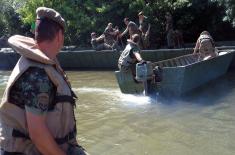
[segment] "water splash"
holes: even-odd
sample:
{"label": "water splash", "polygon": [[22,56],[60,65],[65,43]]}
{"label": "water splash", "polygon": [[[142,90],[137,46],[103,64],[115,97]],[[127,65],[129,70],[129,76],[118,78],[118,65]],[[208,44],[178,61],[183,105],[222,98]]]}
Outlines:
{"label": "water splash", "polygon": [[124,103],[128,105],[145,105],[153,103],[153,99],[147,96],[139,95],[122,94],[121,95],[120,93],[120,97],[119,95],[121,101],[123,102],[121,103]]}
{"label": "water splash", "polygon": [[115,93],[119,92],[115,89],[109,88],[104,88],[90,87],[82,87],[80,88],[73,88],[73,90],[81,93],[108,93],[106,94],[111,93]]}

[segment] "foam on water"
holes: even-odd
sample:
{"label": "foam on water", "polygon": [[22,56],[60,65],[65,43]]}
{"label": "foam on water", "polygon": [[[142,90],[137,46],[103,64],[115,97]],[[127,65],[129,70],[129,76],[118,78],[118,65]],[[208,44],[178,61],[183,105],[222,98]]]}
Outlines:
{"label": "foam on water", "polygon": [[141,95],[136,95],[124,94],[120,94],[120,97],[119,95],[122,104],[123,103],[124,103],[128,105],[143,105],[150,104],[152,103],[152,99],[150,97]]}
{"label": "foam on water", "polygon": [[9,76],[3,75],[2,76],[0,72],[0,86],[2,86],[6,85],[8,80]]}
{"label": "foam on water", "polygon": [[73,90],[81,93],[89,93],[87,92],[92,93],[92,92],[95,93],[115,93],[119,92],[115,89],[108,88],[104,88],[90,87],[82,87],[80,88],[73,88]]}

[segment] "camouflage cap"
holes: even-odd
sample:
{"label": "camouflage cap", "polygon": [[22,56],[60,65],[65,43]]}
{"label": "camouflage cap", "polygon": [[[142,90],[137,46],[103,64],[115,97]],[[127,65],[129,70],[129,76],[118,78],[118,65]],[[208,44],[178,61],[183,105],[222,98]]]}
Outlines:
{"label": "camouflage cap", "polygon": [[65,21],[60,14],[61,13],[59,13],[53,9],[45,7],[40,7],[36,9],[36,13],[38,21],[39,20],[44,18],[48,18],[56,22],[61,26],[62,26],[64,30],[65,26]]}

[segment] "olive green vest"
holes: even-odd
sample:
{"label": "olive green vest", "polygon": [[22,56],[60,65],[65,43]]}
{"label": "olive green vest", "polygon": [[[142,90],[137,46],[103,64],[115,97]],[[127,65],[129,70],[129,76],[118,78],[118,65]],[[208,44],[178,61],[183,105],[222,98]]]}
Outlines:
{"label": "olive green vest", "polygon": [[138,45],[130,41],[128,41],[128,43],[126,47],[122,53],[121,54],[118,61],[118,64],[122,66],[129,67],[131,65],[135,64],[137,62],[136,58],[131,58],[130,54],[131,50],[135,49],[133,48],[138,48],[139,50],[139,47],[137,46]]}

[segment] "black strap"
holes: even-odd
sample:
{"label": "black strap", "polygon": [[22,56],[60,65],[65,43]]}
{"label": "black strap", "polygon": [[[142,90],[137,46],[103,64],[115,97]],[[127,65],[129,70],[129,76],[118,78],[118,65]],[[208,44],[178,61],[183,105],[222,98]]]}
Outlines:
{"label": "black strap", "polygon": [[[61,95],[60,96],[56,96],[53,102],[53,104],[50,104],[48,109],[49,111],[53,110],[56,104],[60,102],[68,102],[72,105],[75,106],[76,104],[76,96]],[[22,109],[25,109],[25,107],[21,105],[20,105],[10,102],[11,103],[17,106]]]}
{"label": "black strap", "polygon": [[25,155],[23,153],[17,152],[9,152],[2,150],[0,150],[0,155]]}
{"label": "black strap", "polygon": [[56,143],[60,145],[65,143],[74,138],[77,138],[75,137],[76,135],[76,127],[74,130],[68,133],[65,137],[61,138],[56,138],[55,141],[58,142]]}
{"label": "black strap", "polygon": [[[60,145],[65,143],[74,138],[75,138],[76,134],[76,127],[74,127],[74,129],[65,136],[62,138],[55,138],[55,141],[58,142],[56,143]],[[30,140],[31,140],[29,136],[16,129],[13,129],[12,134],[13,137],[18,138],[24,138]]]}
{"label": "black strap", "polygon": [[54,100],[54,102],[55,104],[61,102],[69,102],[73,105],[75,105],[75,100],[73,96],[63,95],[59,95],[61,96],[56,96]]}
{"label": "black strap", "polygon": [[48,109],[49,111],[53,110],[56,104],[60,102],[68,102],[72,105],[75,106],[76,100],[77,99],[72,96],[64,95],[59,95],[61,96],[56,96],[54,99],[53,104],[50,105]]}
{"label": "black strap", "polygon": [[31,138],[27,135],[18,130],[14,129],[13,128],[12,135],[13,137],[20,138],[30,139]]}

